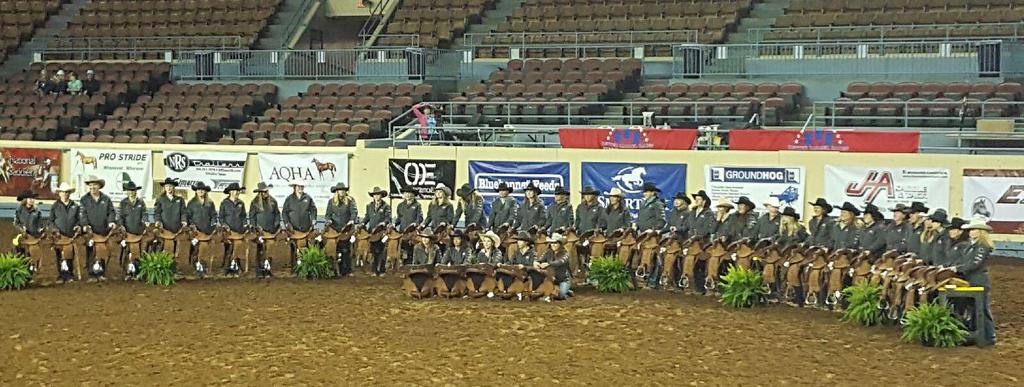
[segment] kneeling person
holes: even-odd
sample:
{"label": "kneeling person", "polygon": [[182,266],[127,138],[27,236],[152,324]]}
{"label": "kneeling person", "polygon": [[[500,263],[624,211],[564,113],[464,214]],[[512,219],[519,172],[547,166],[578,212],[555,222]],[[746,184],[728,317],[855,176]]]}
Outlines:
{"label": "kneeling person", "polygon": [[464,265],[469,262],[473,254],[472,249],[468,247],[464,240],[464,236],[461,231],[455,230],[451,235],[451,240],[452,244],[444,253],[441,257],[439,264],[435,269],[438,280],[436,286],[438,295],[446,297],[456,297],[464,295],[466,290],[466,282],[464,276]]}
{"label": "kneeling person", "polygon": [[556,233],[547,239],[549,246],[548,251],[534,263],[534,267],[541,270],[546,270],[548,275],[544,279],[543,285],[539,286],[535,282],[531,287],[535,295],[540,291],[544,297],[544,301],[550,301],[552,296],[562,301],[572,294],[571,287],[571,279],[569,275],[568,265],[569,259],[568,254],[564,246],[564,237]]}

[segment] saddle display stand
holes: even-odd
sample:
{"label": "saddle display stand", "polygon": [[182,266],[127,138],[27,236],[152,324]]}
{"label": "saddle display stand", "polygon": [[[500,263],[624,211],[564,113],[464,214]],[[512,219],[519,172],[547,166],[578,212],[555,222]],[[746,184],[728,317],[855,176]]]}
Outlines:
{"label": "saddle display stand", "polygon": [[87,271],[91,277],[107,277],[116,278],[123,277],[126,269],[121,260],[121,252],[122,248],[120,243],[124,238],[123,228],[117,227],[106,235],[91,233],[85,234],[84,238],[86,241],[87,245],[92,244],[92,261],[87,263]]}
{"label": "saddle display stand", "polygon": [[435,281],[432,266],[428,265],[405,265],[401,270],[403,279],[402,288],[405,293],[411,297],[417,299],[422,299],[432,297],[434,293],[434,289]]}
{"label": "saddle display stand", "polygon": [[753,260],[754,248],[750,244],[750,240],[746,238],[732,243],[729,247],[729,255],[734,265],[746,270],[750,270],[753,265]]}
{"label": "saddle display stand", "polygon": [[843,297],[842,290],[850,284],[846,279],[851,277],[849,270],[851,266],[851,261],[850,257],[855,251],[848,249],[842,249],[834,252],[831,257],[828,267],[827,286],[827,294],[825,300],[825,305],[836,311],[840,311],[844,309],[842,301]]}
{"label": "saddle display stand", "polygon": [[230,254],[226,263],[225,274],[241,275],[249,272],[249,269],[256,260],[257,253],[256,238],[255,233],[251,231],[240,233],[228,230],[225,236],[226,242],[230,248]]}
{"label": "saddle display stand", "polygon": [[59,279],[65,281],[74,279],[81,280],[83,270],[82,266],[86,258],[86,250],[85,241],[82,235],[77,233],[71,237],[63,235],[54,230],[52,239],[54,249],[58,256],[57,260],[58,275]]}
{"label": "saddle display stand", "polygon": [[161,243],[162,251],[169,253],[173,256],[176,269],[176,273],[181,274],[186,272],[191,265],[190,259],[191,245],[188,231],[186,227],[182,227],[177,233],[162,228],[158,231],[157,238]]}
{"label": "saddle display stand", "polygon": [[768,302],[775,303],[779,301],[780,287],[780,270],[783,257],[783,253],[778,245],[771,244],[762,250],[759,250],[760,260],[762,267],[762,277],[763,283],[769,292],[768,297]]}
{"label": "saddle display stand", "polygon": [[[386,263],[386,271],[396,270],[402,265],[402,237],[407,233],[402,231],[398,230],[393,227],[389,227],[386,233],[388,239],[385,245]],[[411,230],[411,232],[415,232],[415,226],[410,226],[406,231]]]}
{"label": "saddle display stand", "polygon": [[610,237],[610,241],[614,241],[611,245],[616,246],[615,253],[621,263],[628,267],[631,267],[634,247],[637,245],[637,236],[634,230],[630,229],[617,231]]}
{"label": "saddle display stand", "polygon": [[373,259],[370,246],[370,239],[371,233],[364,228],[366,227],[358,227],[354,234],[356,239],[355,240],[353,248],[353,265],[362,268],[364,272],[368,273],[372,272],[372,265]]}
{"label": "saddle display stand", "polygon": [[288,237],[291,247],[289,262],[289,269],[293,270],[298,266],[299,252],[315,244],[318,234],[315,229],[308,231],[288,230]]}
{"label": "saddle display stand", "polygon": [[495,271],[495,266],[488,264],[476,264],[465,267],[466,285],[466,293],[470,296],[476,298],[482,297],[494,291],[496,286]]}
{"label": "saddle display stand", "polygon": [[495,277],[496,283],[494,293],[498,296],[505,299],[521,296],[526,290],[526,285],[524,280],[525,274],[525,269],[515,265],[498,265],[495,269]]}
{"label": "saddle display stand", "polygon": [[634,254],[632,267],[635,267],[634,274],[638,279],[643,280],[650,276],[653,269],[656,256],[660,249],[660,239],[658,233],[653,232],[644,232],[640,237],[636,245],[640,253]]}
{"label": "saddle display stand", "polygon": [[588,255],[592,261],[595,257],[600,258],[605,256],[605,250],[608,239],[604,232],[595,229],[587,239],[590,248]]}
{"label": "saddle display stand", "polygon": [[569,227],[571,228],[566,229],[564,234],[566,251],[568,255],[568,262],[570,273],[570,277],[577,281],[583,277],[583,269],[585,265],[582,259],[584,255],[580,254],[581,242],[581,238],[576,232],[575,228]]}
{"label": "saddle display stand", "polygon": [[435,286],[436,293],[439,297],[452,298],[460,297],[466,294],[467,286],[465,276],[465,271],[466,267],[461,265],[439,265],[434,267],[435,279]]}
{"label": "saddle display stand", "polygon": [[33,272],[32,281],[38,284],[47,284],[57,280],[58,270],[58,264],[56,252],[54,249],[53,239],[52,235],[43,230],[38,237],[23,233],[18,236],[19,246],[24,250],[26,254]]}
{"label": "saddle display stand", "polygon": [[[124,245],[122,249],[121,257],[125,270],[125,277],[134,276],[137,272],[137,268],[138,261],[144,253],[149,252],[152,245],[156,238],[159,230],[154,223],[143,229],[142,234],[133,234],[126,232],[124,234]],[[136,273],[129,273],[132,271],[136,271]]]}
{"label": "saddle display stand", "polygon": [[554,282],[554,271],[549,267],[545,269],[539,269],[535,267],[525,267],[525,279],[526,292],[530,300],[535,300],[539,298],[548,297],[555,298],[558,294],[558,288]]}
{"label": "saddle display stand", "polygon": [[660,247],[662,265],[662,269],[660,281],[662,287],[667,288],[674,277],[674,273],[677,269],[679,261],[679,256],[683,254],[683,246],[678,237],[673,234],[661,240]]}
{"label": "saddle display stand", "polygon": [[697,278],[698,270],[698,263],[706,263],[708,256],[706,249],[710,247],[706,245],[706,241],[696,238],[690,238],[684,245],[683,256],[682,273],[678,285],[688,293],[695,293],[694,285]]}
{"label": "saddle display stand", "polygon": [[[257,273],[264,277],[269,276],[280,276],[284,273],[290,273],[290,259],[292,255],[292,251],[286,231],[282,229],[273,234],[264,232],[259,236],[263,239],[264,255],[256,265],[262,270]],[[270,263],[268,273],[266,267],[266,260]]]}
{"label": "saddle display stand", "polygon": [[708,257],[706,263],[706,270],[704,284],[705,295],[712,295],[717,293],[718,287],[722,273],[723,268],[722,263],[727,258],[728,250],[721,239],[716,239],[707,251]]}
{"label": "saddle display stand", "polygon": [[943,286],[937,289],[937,298],[938,302],[953,306],[954,310],[961,309],[957,306],[964,305],[966,310],[959,313],[954,312],[964,323],[968,333],[967,338],[966,345],[974,344],[979,347],[984,347],[992,345],[992,344],[983,332],[983,324],[978,323],[985,319],[984,312],[984,287],[959,286],[950,284],[949,286]]}
{"label": "saddle display stand", "polygon": [[203,265],[203,271],[200,273],[197,266],[193,265],[197,275],[207,275],[211,273],[221,274],[227,271],[227,262],[225,259],[225,251],[226,247],[225,238],[225,229],[221,227],[217,227],[212,233],[208,234],[196,231],[194,237],[197,241],[195,250],[196,254],[195,258],[197,262]]}
{"label": "saddle display stand", "polygon": [[534,250],[537,257],[543,257],[548,250],[549,246],[547,242],[547,238],[548,234],[545,230],[532,230],[531,235],[533,235],[534,241]]}
{"label": "saddle display stand", "polygon": [[783,265],[785,271],[784,284],[784,288],[782,296],[782,300],[787,303],[795,305],[799,300],[797,298],[801,290],[805,290],[802,280],[802,273],[804,261],[807,260],[806,249],[802,247],[794,247],[789,250],[787,258]]}
{"label": "saddle display stand", "polygon": [[865,251],[853,259],[851,265],[852,269],[850,271],[851,281],[852,285],[858,285],[870,282],[873,259],[869,252]]}
{"label": "saddle display stand", "polygon": [[826,288],[826,274],[828,263],[825,250],[821,248],[813,248],[808,253],[810,260],[806,263],[805,272],[803,279],[804,289],[804,305],[821,308],[825,306],[823,294]]}

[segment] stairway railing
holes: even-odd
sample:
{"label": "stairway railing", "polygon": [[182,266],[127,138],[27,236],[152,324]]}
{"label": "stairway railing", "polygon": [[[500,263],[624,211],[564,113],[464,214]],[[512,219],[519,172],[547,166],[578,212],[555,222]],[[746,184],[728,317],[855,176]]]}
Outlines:
{"label": "stairway railing", "polygon": [[279,48],[291,48],[290,45],[292,40],[300,27],[303,23],[307,14],[313,6],[320,2],[320,0],[303,0],[299,7],[291,16],[285,26],[285,30],[280,39],[279,44]]}
{"label": "stairway railing", "polygon": [[392,0],[380,0],[375,2],[369,16],[364,23],[359,32],[359,36],[362,41],[362,45],[365,46],[371,41],[378,26],[383,23],[386,16],[385,13]]}

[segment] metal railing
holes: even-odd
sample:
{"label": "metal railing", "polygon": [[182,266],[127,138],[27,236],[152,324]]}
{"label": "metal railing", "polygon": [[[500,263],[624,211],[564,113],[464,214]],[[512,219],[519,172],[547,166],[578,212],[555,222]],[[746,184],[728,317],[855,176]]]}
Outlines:
{"label": "metal railing", "polygon": [[319,0],[302,0],[298,8],[291,16],[286,23],[284,32],[280,38],[278,46],[280,48],[290,48],[291,42],[298,30],[304,23],[306,16],[313,7],[321,1]]}
{"label": "metal railing", "polygon": [[[935,40],[944,41],[969,39],[996,39],[1019,40],[1024,38],[1024,22],[1011,23],[946,24],[922,25],[915,24],[903,25],[873,25],[806,27],[788,27],[754,28],[748,29],[746,33],[747,41],[751,43],[809,41],[813,42],[834,41],[873,41],[884,42],[910,40],[918,41],[927,40]],[[1002,32],[992,33],[994,29]]]}
{"label": "metal railing", "polygon": [[[420,35],[416,34],[377,34],[374,39],[373,47],[420,47]],[[366,42],[364,40],[364,47]]]}
{"label": "metal railing", "polygon": [[702,45],[680,45],[673,48],[673,75],[677,77],[691,77],[696,78],[707,75],[784,75],[795,76],[818,75],[874,75],[933,74],[987,76],[1000,76],[1005,59],[1001,53],[1004,42],[998,41],[980,40],[972,41],[932,42],[928,41],[896,42],[837,42],[815,43],[777,43]]}
{"label": "metal railing", "polygon": [[370,11],[369,15],[362,26],[358,34],[361,40],[361,45],[365,47],[375,42],[375,33],[379,26],[385,22],[386,12],[388,6],[391,2],[391,0],[380,0],[374,2],[374,6]]}
{"label": "metal railing", "polygon": [[814,111],[818,113],[817,117],[819,126],[876,126],[909,128],[932,127],[964,127],[973,128],[977,119],[1001,119],[1012,120],[1016,123],[1024,123],[1024,102],[1008,101],[981,101],[977,100],[941,101],[896,101],[892,100],[872,101],[817,101],[813,103]]}
{"label": "metal railing", "polygon": [[419,80],[424,78],[427,66],[438,57],[436,50],[410,48],[404,49],[361,49],[319,50],[258,50],[192,51],[176,53],[172,62],[171,74],[174,79],[187,80],[257,80],[290,79],[324,80],[397,79]]}
{"label": "metal railing", "polygon": [[560,146],[557,127],[550,127],[525,125],[505,126],[471,126],[451,125],[439,127],[433,138],[421,140],[419,136],[419,126],[404,125],[392,127],[391,131],[392,147],[401,148],[412,145],[481,146],[550,148]]}
{"label": "metal railing", "polygon": [[619,43],[633,45],[639,44],[666,45],[689,43],[696,43],[699,33],[695,30],[647,30],[643,31],[610,31],[588,32],[508,32],[470,33],[464,34],[465,46],[470,47],[486,46],[519,47],[542,45],[550,43],[560,45],[577,45]]}
{"label": "metal railing", "polygon": [[184,51],[202,49],[225,50],[244,49],[246,41],[240,36],[168,36],[134,37],[53,37],[46,47],[35,48],[35,52],[43,56],[43,60],[78,60],[101,59],[134,59],[145,54],[160,53],[171,51]]}

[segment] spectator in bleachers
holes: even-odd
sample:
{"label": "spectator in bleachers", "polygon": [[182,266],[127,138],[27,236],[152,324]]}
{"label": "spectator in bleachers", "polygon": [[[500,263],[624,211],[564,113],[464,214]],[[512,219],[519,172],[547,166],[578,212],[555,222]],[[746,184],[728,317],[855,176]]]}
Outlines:
{"label": "spectator in bleachers", "polygon": [[426,103],[421,103],[413,106],[412,111],[417,118],[420,127],[419,136],[422,141],[439,140],[441,139],[438,129],[440,117],[440,110],[435,114],[433,106]]}
{"label": "spectator in bleachers", "polygon": [[63,70],[58,70],[51,80],[50,94],[65,94],[67,91],[67,83],[65,79],[65,74]]}
{"label": "spectator in bleachers", "polygon": [[39,77],[36,82],[36,89],[37,93],[41,95],[45,95],[49,94],[52,87],[51,85],[51,81],[46,70],[44,69],[40,71]]}
{"label": "spectator in bleachers", "polygon": [[94,71],[90,69],[91,70],[87,70],[85,79],[82,82],[82,92],[87,95],[93,96],[98,92],[100,87],[99,82],[95,79],[95,75]]}
{"label": "spectator in bleachers", "polygon": [[78,78],[76,72],[69,72],[68,76],[67,89],[67,93],[71,95],[77,95],[81,93],[83,85],[82,81]]}

